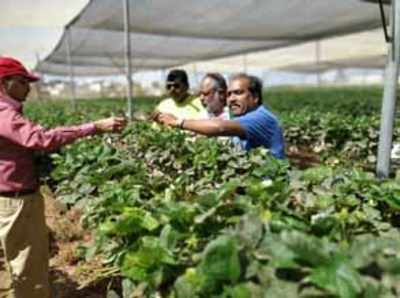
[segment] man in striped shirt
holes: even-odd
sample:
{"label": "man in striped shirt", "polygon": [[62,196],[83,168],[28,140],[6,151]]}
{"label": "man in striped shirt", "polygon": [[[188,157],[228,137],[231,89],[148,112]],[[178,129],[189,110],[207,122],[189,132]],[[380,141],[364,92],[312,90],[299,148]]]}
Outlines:
{"label": "man in striped shirt", "polygon": [[227,98],[227,85],[225,79],[221,74],[217,73],[207,73],[202,80],[200,84],[200,88],[199,95],[201,101],[203,105],[206,109],[208,113],[210,119],[215,118],[223,120],[230,120],[229,110],[226,104]]}
{"label": "man in striped shirt", "polygon": [[[4,254],[5,267],[0,264],[0,278],[0,296],[8,292],[8,297],[25,298],[50,298],[48,279],[48,234],[45,221],[43,200],[38,190],[39,188],[38,178],[35,172],[33,153],[38,150],[49,151],[57,149],[64,145],[69,144],[80,138],[106,132],[120,132],[126,124],[126,119],[113,117],[76,126],[64,127],[47,130],[25,118],[23,114],[23,103],[26,99],[30,90],[30,84],[40,79],[28,71],[18,60],[7,57],[0,57],[0,205],[0,244]],[[7,290],[8,281],[12,284]]]}

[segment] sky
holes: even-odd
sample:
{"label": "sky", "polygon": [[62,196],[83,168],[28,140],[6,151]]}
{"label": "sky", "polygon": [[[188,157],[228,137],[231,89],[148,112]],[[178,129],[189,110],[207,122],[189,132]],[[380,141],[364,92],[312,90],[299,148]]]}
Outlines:
{"label": "sky", "polygon": [[87,0],[1,0],[0,19],[0,55],[12,56],[21,60],[28,68],[33,68],[37,61],[38,57],[42,59],[48,55],[56,45],[63,31],[63,27],[71,21],[82,9],[88,2]]}

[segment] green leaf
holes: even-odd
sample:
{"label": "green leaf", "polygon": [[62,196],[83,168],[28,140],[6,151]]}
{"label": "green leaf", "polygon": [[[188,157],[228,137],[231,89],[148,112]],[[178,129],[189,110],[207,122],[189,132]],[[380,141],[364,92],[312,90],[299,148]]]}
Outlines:
{"label": "green leaf", "polygon": [[342,298],[354,298],[358,297],[361,292],[362,288],[361,278],[358,272],[353,268],[351,266],[347,259],[339,256],[333,258],[329,263],[319,266],[312,270],[309,280],[318,286],[327,290],[333,294],[337,295]]}
{"label": "green leaf", "polygon": [[156,285],[162,282],[163,277],[162,274],[162,268],[167,265],[175,265],[176,262],[171,252],[162,246],[158,238],[152,237],[143,237],[141,240],[140,246],[138,250],[131,250],[124,256],[122,267],[122,271],[125,276],[137,281],[145,281]]}
{"label": "green leaf", "polygon": [[290,282],[283,281],[276,279],[275,278],[268,286],[264,291],[264,296],[265,298],[274,297],[297,298],[299,297],[298,292],[298,285],[294,283]]}
{"label": "green leaf", "polygon": [[175,292],[176,294],[176,298],[181,298],[194,297],[192,298],[200,297],[199,294],[201,293],[206,281],[204,275],[194,268],[187,268],[184,274],[177,279],[174,285]]}
{"label": "green leaf", "polygon": [[233,287],[225,287],[224,290],[223,295],[222,293],[221,298],[253,298],[252,293],[247,284],[239,284]]}
{"label": "green leaf", "polygon": [[255,248],[261,239],[263,234],[263,224],[258,214],[252,212],[243,216],[240,221],[237,227],[237,231],[240,239],[240,245],[244,245],[248,248]]}
{"label": "green leaf", "polygon": [[200,272],[206,276],[207,280],[211,287],[212,287],[221,282],[236,282],[240,275],[241,271],[239,259],[239,253],[236,240],[230,236],[221,236],[207,244],[205,249],[203,255],[199,268]]}

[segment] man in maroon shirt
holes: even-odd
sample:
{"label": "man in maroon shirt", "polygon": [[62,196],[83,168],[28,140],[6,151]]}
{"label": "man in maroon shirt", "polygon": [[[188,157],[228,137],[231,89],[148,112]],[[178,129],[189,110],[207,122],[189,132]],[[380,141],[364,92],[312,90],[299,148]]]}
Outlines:
{"label": "man in maroon shirt", "polygon": [[[119,132],[127,125],[124,118],[113,117],[77,126],[56,128],[51,130],[47,130],[25,118],[22,112],[22,104],[25,100],[30,90],[30,84],[40,79],[28,71],[20,62],[12,58],[0,57],[0,242],[4,255],[6,271],[1,272],[2,268],[0,261],[0,297],[8,292],[8,297],[23,298],[50,298],[48,279],[48,236],[45,221],[43,200],[38,190],[38,178],[35,174],[33,159],[33,153],[37,150],[50,151],[75,141],[80,138],[106,132]],[[11,284],[9,290],[7,285],[6,274]]]}

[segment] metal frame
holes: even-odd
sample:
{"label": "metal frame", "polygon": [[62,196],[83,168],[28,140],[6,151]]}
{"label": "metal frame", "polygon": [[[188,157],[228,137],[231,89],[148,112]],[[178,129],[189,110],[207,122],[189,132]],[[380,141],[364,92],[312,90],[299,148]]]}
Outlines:
{"label": "metal frame", "polygon": [[74,113],[76,110],[76,95],[75,82],[73,65],[71,49],[71,43],[72,39],[71,30],[69,27],[66,27],[66,43],[67,59],[69,68],[70,86],[70,98],[72,110]]}
{"label": "metal frame", "polygon": [[131,60],[132,56],[131,49],[130,26],[130,13],[129,0],[123,0],[124,16],[124,20],[125,42],[125,54],[126,66],[127,90],[127,110],[126,115],[130,121],[133,117],[133,92],[132,73],[132,69]]}
{"label": "metal frame", "polygon": [[378,178],[388,178],[390,171],[390,162],[392,145],[395,114],[397,91],[399,73],[400,55],[400,0],[392,0],[390,24],[391,38],[388,50],[388,59],[385,72],[384,92],[383,97],[379,142],[378,151],[378,157],[376,171]]}
{"label": "metal frame", "polygon": [[[318,68],[321,63],[321,44],[320,39],[319,39],[315,41],[315,57],[317,68]],[[322,84],[322,73],[323,72],[319,71],[317,73],[317,85],[319,88]]]}

